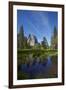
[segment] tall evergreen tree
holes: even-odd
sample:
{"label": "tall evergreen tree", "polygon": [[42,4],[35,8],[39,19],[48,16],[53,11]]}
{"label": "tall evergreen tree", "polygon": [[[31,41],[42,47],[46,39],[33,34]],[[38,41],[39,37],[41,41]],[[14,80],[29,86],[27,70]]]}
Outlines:
{"label": "tall evergreen tree", "polygon": [[20,29],[17,39],[18,39],[18,46],[19,44],[18,48],[24,48],[24,33],[23,26],[21,26]]}
{"label": "tall evergreen tree", "polygon": [[58,28],[54,27],[54,30],[52,34],[51,41],[51,48],[53,49],[57,49],[58,43],[58,36],[57,29]]}
{"label": "tall evergreen tree", "polygon": [[48,48],[48,43],[46,37],[43,37],[43,41],[41,43],[42,45],[45,49]]}
{"label": "tall evergreen tree", "polygon": [[38,42],[37,37],[34,35],[35,43],[36,45]]}

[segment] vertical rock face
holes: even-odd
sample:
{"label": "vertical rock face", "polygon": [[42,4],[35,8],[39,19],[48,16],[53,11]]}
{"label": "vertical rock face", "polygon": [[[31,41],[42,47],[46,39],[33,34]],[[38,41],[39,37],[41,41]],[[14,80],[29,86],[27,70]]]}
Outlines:
{"label": "vertical rock face", "polygon": [[27,40],[27,42],[30,46],[34,46],[35,44],[35,40],[33,35],[30,35]]}

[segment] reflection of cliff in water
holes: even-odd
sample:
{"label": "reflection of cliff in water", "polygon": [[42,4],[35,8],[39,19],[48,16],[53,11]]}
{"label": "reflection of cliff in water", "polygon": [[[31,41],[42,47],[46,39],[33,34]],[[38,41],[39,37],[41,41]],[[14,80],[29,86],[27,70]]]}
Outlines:
{"label": "reflection of cliff in water", "polygon": [[58,66],[57,60],[57,56],[51,56],[53,57],[48,56],[44,56],[42,55],[38,56],[31,54],[30,54],[24,58],[25,60],[25,62],[22,62],[22,63],[18,65],[18,77],[19,81],[21,79],[34,79],[39,78],[37,79],[42,78],[56,78],[57,76],[57,66],[58,68],[57,64]]}

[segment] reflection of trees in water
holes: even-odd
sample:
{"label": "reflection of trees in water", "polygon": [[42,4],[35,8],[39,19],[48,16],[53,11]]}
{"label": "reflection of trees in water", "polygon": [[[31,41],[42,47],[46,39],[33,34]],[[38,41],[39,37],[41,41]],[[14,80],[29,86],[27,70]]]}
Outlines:
{"label": "reflection of trees in water", "polygon": [[57,64],[58,62],[58,56],[57,55],[55,56],[51,56],[51,60],[53,64]]}
{"label": "reflection of trees in water", "polygon": [[[18,74],[19,75],[18,78],[26,79],[27,78],[27,79],[33,79],[34,78],[35,79],[35,78],[52,78],[53,77],[54,78],[54,77],[57,77],[58,73],[57,73],[58,71],[57,70],[59,69],[57,67],[58,64],[57,63],[58,56],[51,56],[51,57],[40,55],[38,57],[37,55],[29,54],[28,56],[27,54],[23,55],[23,58],[22,59],[24,59],[22,61],[24,60],[24,62],[20,63],[20,65],[18,65]],[[27,72],[23,72],[23,70],[25,70],[26,67]],[[27,73],[28,72],[28,69],[31,71],[29,73]],[[23,70],[22,70],[22,67],[24,66]],[[51,64],[49,62],[51,60]],[[21,75],[23,75],[22,77]],[[44,71],[44,70],[46,70]],[[45,71],[46,71],[46,72]],[[20,74],[21,73],[21,74]]]}
{"label": "reflection of trees in water", "polygon": [[[46,55],[43,53],[44,54],[40,53],[33,53],[29,54],[22,54],[19,56],[18,54],[18,58],[17,62],[18,60],[18,65],[23,64],[27,64],[28,62],[28,64],[41,63],[46,63],[48,59],[48,55]],[[55,64],[53,63],[57,64],[57,62],[58,56],[50,56],[52,63]]]}
{"label": "reflection of trees in water", "polygon": [[40,63],[44,65],[47,63],[48,59],[48,57],[41,54],[22,54],[20,58],[18,56],[18,60],[16,61],[18,61],[18,65],[25,64],[27,64],[29,66],[33,65],[37,63]]}
{"label": "reflection of trees in water", "polygon": [[49,71],[51,71],[48,73],[52,76],[50,77],[57,77],[58,75],[58,56],[56,55],[57,56],[52,56],[51,59],[52,65]]}

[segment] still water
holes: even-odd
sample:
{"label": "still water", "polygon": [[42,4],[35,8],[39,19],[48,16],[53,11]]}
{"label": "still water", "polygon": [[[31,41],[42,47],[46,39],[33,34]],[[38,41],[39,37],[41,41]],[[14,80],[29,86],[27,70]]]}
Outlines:
{"label": "still water", "polygon": [[58,66],[57,60],[57,56],[51,56],[53,57],[47,56],[46,57],[42,59],[38,57],[36,58],[32,58],[30,55],[30,59],[29,62],[20,64],[18,67],[18,77],[17,75],[18,80],[23,79],[34,79],[47,78],[56,78],[57,76],[57,66],[58,68],[57,64]]}

